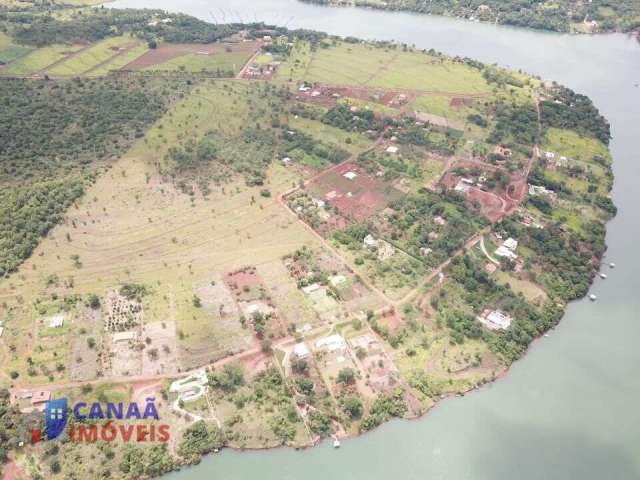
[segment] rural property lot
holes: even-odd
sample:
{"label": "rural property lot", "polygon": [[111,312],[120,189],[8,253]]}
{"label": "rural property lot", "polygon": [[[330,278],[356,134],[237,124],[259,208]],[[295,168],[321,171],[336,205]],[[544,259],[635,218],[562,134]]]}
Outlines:
{"label": "rural property lot", "polygon": [[367,172],[360,166],[352,162],[346,162],[320,175],[312,180],[307,187],[308,191],[314,196],[325,201],[339,211],[342,216],[357,221],[362,221],[372,216],[395,199],[400,197],[402,193],[380,178]]}
{"label": "rural property lot", "polygon": [[208,44],[175,44],[163,43],[154,49],[150,49],[145,53],[123,67],[124,70],[177,70],[182,67],[188,71],[213,70],[217,69],[239,71],[259,46],[259,42],[241,42],[243,43],[223,44],[218,43]]}

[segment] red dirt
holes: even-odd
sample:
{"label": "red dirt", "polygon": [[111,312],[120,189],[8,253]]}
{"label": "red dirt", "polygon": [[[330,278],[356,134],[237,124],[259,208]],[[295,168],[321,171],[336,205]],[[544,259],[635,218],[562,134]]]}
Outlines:
{"label": "red dirt", "polygon": [[392,90],[384,90],[368,87],[316,85],[317,86],[306,92],[298,92],[296,98],[298,100],[322,105],[330,107],[335,106],[339,99],[352,99],[376,103],[398,109],[404,106],[412,100],[416,95],[410,91]]}
{"label": "red dirt", "polygon": [[8,462],[4,466],[2,472],[3,473],[2,480],[25,480],[31,478],[22,468],[15,463],[14,458],[14,452],[10,451],[8,455]]}
{"label": "red dirt", "polygon": [[[369,173],[358,165],[352,162],[347,162],[334,169],[330,170],[311,181],[307,188],[311,194],[325,201],[331,206],[336,207],[341,215],[348,219],[359,221],[367,219],[386,206],[395,198],[399,197],[401,193],[379,178]],[[350,171],[358,175],[351,180],[343,176]]]}
{"label": "red dirt", "polygon": [[[494,223],[515,212],[519,204],[524,200],[527,190],[526,176],[520,171],[510,175],[510,180],[505,190],[498,187],[492,191],[479,188],[475,182],[478,178],[473,178],[475,184],[469,186],[468,191],[464,194],[467,200],[478,207],[481,214],[490,221]],[[454,189],[462,177],[455,175],[453,171],[459,168],[463,168],[467,170],[478,169],[487,176],[497,171],[506,171],[504,168],[477,160],[465,159],[455,161],[440,181],[447,189]]]}
{"label": "red dirt", "polygon": [[200,44],[174,44],[166,43],[160,44],[157,48],[149,50],[144,54],[123,67],[123,70],[140,70],[164,63],[175,58],[186,55],[200,53],[209,55],[224,52],[226,47],[230,47],[235,52],[246,52],[248,54],[256,50],[259,46],[259,42],[245,42],[230,44],[222,43]]}

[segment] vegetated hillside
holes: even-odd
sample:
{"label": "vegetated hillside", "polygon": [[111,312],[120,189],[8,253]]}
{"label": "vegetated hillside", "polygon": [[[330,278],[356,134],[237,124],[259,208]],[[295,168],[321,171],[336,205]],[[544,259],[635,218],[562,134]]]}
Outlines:
{"label": "vegetated hillside", "polygon": [[38,12],[27,12],[15,15],[7,14],[3,18],[13,24],[13,35],[20,43],[39,46],[57,43],[65,43],[95,41],[125,33],[130,33],[141,38],[152,40],[161,39],[169,42],[202,43],[210,43],[225,37],[237,31],[245,26],[231,24],[219,25],[208,23],[191,16],[182,14],[171,14],[158,10],[130,10],[94,9],[89,12],[82,12],[66,18],[60,18]]}
{"label": "vegetated hillside", "polygon": [[583,31],[632,31],[640,28],[640,3],[635,0],[597,0],[586,2],[575,0],[562,0],[554,2],[542,2],[534,0],[473,0],[462,2],[455,0],[389,0],[385,2],[378,0],[300,0],[305,2],[326,5],[353,5],[392,10],[405,10],[429,14],[453,16],[537,29],[567,32],[572,30]]}
{"label": "vegetated hillside", "polygon": [[66,209],[82,194],[84,185],[93,177],[96,162],[117,156],[127,149],[135,139],[141,137],[145,129],[163,113],[172,94],[171,85],[165,85],[162,92],[152,81],[142,79],[133,81],[110,78],[97,80],[47,81],[42,80],[4,79],[0,81],[0,143],[0,253],[0,276],[13,271],[33,250],[42,236],[61,219]]}

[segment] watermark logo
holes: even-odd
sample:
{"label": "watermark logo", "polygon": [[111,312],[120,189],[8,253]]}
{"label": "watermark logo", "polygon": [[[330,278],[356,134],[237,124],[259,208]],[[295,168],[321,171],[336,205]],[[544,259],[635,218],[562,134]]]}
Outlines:
{"label": "watermark logo", "polygon": [[52,440],[60,436],[64,431],[67,424],[68,416],[68,402],[66,398],[58,399],[46,401],[45,414],[46,435],[48,440]]}
{"label": "watermark logo", "polygon": [[[154,398],[147,398],[144,407],[140,407],[136,402],[101,403],[97,402],[90,403],[82,401],[75,403],[71,409],[66,398],[46,401],[45,412],[46,440],[53,440],[66,432],[69,440],[73,442],[83,442],[92,443],[97,441],[112,442],[119,440],[125,442],[153,442],[167,443],[170,437],[169,425],[155,422],[159,420],[159,415],[154,402]],[[38,428],[31,428],[31,443],[37,443],[43,439],[43,432]]]}

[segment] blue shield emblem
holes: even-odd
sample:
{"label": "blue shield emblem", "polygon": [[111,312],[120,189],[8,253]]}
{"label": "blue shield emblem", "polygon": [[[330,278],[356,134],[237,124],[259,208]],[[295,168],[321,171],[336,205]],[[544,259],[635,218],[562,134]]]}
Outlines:
{"label": "blue shield emblem", "polygon": [[60,399],[50,400],[46,402],[45,410],[47,439],[52,440],[58,437],[64,430],[67,423],[67,399],[65,398]]}

